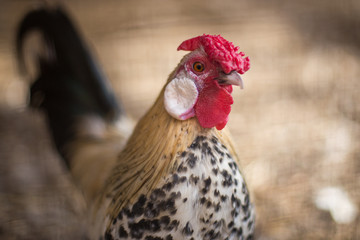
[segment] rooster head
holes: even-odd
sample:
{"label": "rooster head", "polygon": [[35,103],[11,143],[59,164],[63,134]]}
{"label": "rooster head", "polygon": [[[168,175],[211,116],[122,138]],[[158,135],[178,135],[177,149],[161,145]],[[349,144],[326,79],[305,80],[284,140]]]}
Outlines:
{"label": "rooster head", "polygon": [[164,96],[165,110],[173,117],[180,120],[185,120],[196,116],[200,125],[204,128],[210,128],[215,127],[219,130],[223,129],[226,125],[233,101],[232,94],[232,85],[243,87],[242,80],[240,75],[246,72],[250,67],[250,62],[248,57],[244,57],[244,52],[238,52],[239,48],[234,45],[220,36],[208,35],[203,35],[187,40],[180,44],[178,50],[192,51],[183,58],[170,80],[165,89]]}

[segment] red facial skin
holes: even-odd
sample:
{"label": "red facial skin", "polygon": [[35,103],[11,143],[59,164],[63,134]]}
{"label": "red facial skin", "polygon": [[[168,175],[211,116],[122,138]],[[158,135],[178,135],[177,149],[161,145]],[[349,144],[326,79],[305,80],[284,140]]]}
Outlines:
{"label": "red facial skin", "polygon": [[[185,71],[189,78],[193,79],[197,87],[199,94],[197,101],[190,115],[195,114],[201,126],[205,128],[211,128],[215,126],[219,131],[224,128],[228,120],[228,116],[231,110],[231,106],[233,103],[233,99],[231,95],[232,91],[232,85],[219,85],[220,74],[229,74],[234,71],[243,74],[250,68],[250,61],[248,57],[244,57],[244,52],[238,52],[239,48],[219,35],[205,35],[186,40],[179,45],[178,50],[193,51],[185,60],[183,65],[178,69],[178,73]],[[193,66],[197,62],[203,63],[204,67],[202,71],[196,71]]]}
{"label": "red facial skin", "polygon": [[[218,64],[210,62],[205,52],[198,51],[190,55],[188,59],[185,59],[185,62],[183,66],[179,68],[178,73],[185,70],[186,74],[192,79],[193,79],[198,90],[199,94],[197,101],[194,107],[194,112],[201,126],[205,128],[211,128],[215,126],[219,131],[224,128],[228,120],[228,116],[231,110],[231,104],[233,104],[233,99],[231,95],[232,91],[232,85],[220,85],[217,80],[219,78],[219,74],[222,70]],[[193,67],[195,62],[198,62],[204,65],[204,70],[200,72],[195,71]]]}

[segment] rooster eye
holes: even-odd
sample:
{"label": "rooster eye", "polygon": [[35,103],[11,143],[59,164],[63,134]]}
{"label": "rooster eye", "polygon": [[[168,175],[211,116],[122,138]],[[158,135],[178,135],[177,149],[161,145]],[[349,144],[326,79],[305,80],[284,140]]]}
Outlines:
{"label": "rooster eye", "polygon": [[203,64],[199,62],[195,62],[193,65],[193,67],[194,71],[198,72],[202,72],[204,69],[204,65]]}

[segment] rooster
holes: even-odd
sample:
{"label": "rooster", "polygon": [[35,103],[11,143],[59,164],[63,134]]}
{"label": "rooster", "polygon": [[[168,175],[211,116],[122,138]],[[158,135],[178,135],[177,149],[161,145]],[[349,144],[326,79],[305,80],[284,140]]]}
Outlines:
{"label": "rooster", "polygon": [[[153,105],[134,127],[112,92],[107,80],[65,12],[61,7],[52,9],[42,8],[29,12],[20,23],[17,35],[17,51],[21,70],[32,63],[36,71],[31,75],[30,106],[44,110],[56,146],[73,176],[75,182],[83,192],[89,207],[88,222],[90,239],[165,239],[251,239],[254,231],[254,208],[250,201],[246,184],[238,166],[239,161],[228,133],[222,129],[226,126],[233,102],[232,93],[233,85],[242,87],[241,75],[250,68],[249,58],[230,42],[218,35],[203,35],[183,41],[177,50],[189,51],[171,74]],[[40,33],[40,50],[35,55],[27,54],[27,39],[35,32]]]}

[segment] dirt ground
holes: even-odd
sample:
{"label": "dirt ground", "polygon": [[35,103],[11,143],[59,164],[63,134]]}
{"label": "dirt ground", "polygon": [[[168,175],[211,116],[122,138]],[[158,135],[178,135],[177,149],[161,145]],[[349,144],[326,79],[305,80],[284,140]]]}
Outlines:
{"label": "dirt ground", "polygon": [[[242,167],[257,209],[256,237],[261,240],[284,239],[360,239],[360,80],[360,2],[356,0],[337,1],[333,0],[299,1],[271,0],[187,1],[148,1],[144,0],[124,1],[73,1],[58,1],[67,7],[85,37],[94,50],[111,82],[116,93],[134,119],[139,119],[154,100],[169,74],[179,61],[184,52],[177,52],[176,48],[183,40],[205,33],[222,35],[240,47],[251,59],[251,70],[244,75],[245,90],[234,90],[234,103],[228,126],[233,134],[242,163]],[[52,145],[42,115],[26,109],[28,83],[18,75],[14,57],[14,38],[16,25],[27,10],[39,5],[44,1],[1,0],[0,5],[0,239],[78,239],[84,235],[81,221],[84,205],[81,199]],[[321,200],[329,202],[327,207],[321,204]]]}

